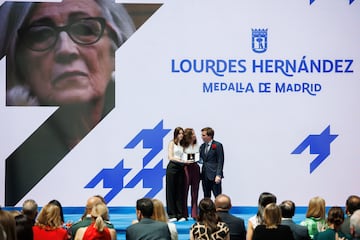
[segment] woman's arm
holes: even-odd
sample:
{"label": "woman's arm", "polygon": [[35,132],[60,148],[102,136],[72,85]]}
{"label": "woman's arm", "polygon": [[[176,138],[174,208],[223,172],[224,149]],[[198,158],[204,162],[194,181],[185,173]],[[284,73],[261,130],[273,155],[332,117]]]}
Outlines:
{"label": "woman's arm", "polygon": [[192,234],[191,230],[190,232],[190,240],[195,240],[193,235]]}
{"label": "woman's arm", "polygon": [[248,221],[248,224],[246,236],[246,240],[252,240],[253,234],[253,225],[251,221]]}
{"label": "woman's arm", "polygon": [[116,240],[117,238],[116,230],[114,229],[108,229],[110,230],[111,240]]}
{"label": "woman's arm", "polygon": [[82,240],[84,233],[87,228],[88,227],[82,227],[80,228],[76,231],[76,233],[74,239],[75,240]]}
{"label": "woman's arm", "polygon": [[225,240],[230,240],[230,233],[228,233],[225,238]]}

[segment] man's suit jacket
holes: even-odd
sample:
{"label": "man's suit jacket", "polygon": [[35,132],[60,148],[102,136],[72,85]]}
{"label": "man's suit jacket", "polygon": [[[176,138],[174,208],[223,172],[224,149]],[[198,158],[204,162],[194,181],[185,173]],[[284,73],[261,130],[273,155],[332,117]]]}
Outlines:
{"label": "man's suit jacket", "polygon": [[143,218],[137,223],[130,225],[126,230],[126,239],[129,240],[171,240],[171,236],[169,231],[168,224],[164,222],[157,221],[147,218]]}
{"label": "man's suit jacket", "polygon": [[214,181],[215,177],[218,176],[224,177],[223,176],[224,154],[223,147],[221,143],[213,140],[207,154],[205,154],[205,149],[206,145],[204,142],[200,147],[200,159],[201,157],[203,163],[202,170],[202,177]]}
{"label": "man's suit jacket", "polygon": [[348,234],[349,236],[350,232],[350,217],[346,217],[344,220],[344,221],[340,227],[340,231],[344,233],[344,234]]}
{"label": "man's suit jacket", "polygon": [[293,233],[294,239],[297,240],[309,240],[311,239],[309,235],[308,230],[306,226],[302,226],[298,224],[296,224],[293,220],[289,219],[282,219],[281,224],[289,226]]}
{"label": "man's suit jacket", "polygon": [[229,228],[230,232],[230,240],[245,240],[246,238],[246,231],[244,221],[242,218],[239,218],[231,214],[227,211],[217,211],[217,215],[221,218],[221,221],[225,222]]}

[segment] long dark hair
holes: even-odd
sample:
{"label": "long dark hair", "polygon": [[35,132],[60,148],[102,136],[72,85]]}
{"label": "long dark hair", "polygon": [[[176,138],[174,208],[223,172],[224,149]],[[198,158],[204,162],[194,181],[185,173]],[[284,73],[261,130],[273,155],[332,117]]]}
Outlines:
{"label": "long dark hair", "polygon": [[173,140],[175,144],[179,144],[178,139],[179,138],[177,138],[180,133],[180,131],[181,131],[185,132],[184,131],[182,127],[177,127],[174,129],[174,133]]}
{"label": "long dark hair", "polygon": [[276,203],[277,199],[275,195],[271,193],[267,192],[264,192],[260,194],[258,201],[258,207],[257,218],[260,224],[263,224],[263,213],[264,209],[268,204],[272,203]]}
{"label": "long dark hair", "polygon": [[197,221],[204,225],[211,230],[210,231],[210,232],[214,232],[218,229],[217,224],[220,220],[219,216],[216,214],[216,210],[214,202],[209,198],[204,198],[200,201],[199,206],[199,215],[197,219]]}

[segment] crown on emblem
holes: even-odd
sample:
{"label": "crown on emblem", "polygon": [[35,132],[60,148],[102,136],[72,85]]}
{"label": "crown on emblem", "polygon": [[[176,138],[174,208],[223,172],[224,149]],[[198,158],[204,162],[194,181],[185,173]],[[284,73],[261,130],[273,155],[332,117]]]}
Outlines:
{"label": "crown on emblem", "polygon": [[266,37],[267,35],[267,30],[269,29],[252,29],[252,34],[259,37]]}

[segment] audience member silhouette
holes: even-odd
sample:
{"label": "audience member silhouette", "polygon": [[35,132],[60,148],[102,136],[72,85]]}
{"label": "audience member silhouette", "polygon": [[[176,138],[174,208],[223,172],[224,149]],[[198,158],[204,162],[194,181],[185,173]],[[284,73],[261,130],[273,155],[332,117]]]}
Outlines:
{"label": "audience member silhouette", "polygon": [[[81,218],[81,220],[75,223],[70,227],[69,231],[71,234],[72,239],[74,239],[77,230],[82,227],[86,227],[90,225],[93,221],[92,220],[91,214],[92,208],[96,205],[100,203],[102,203],[106,204],[104,199],[103,197],[99,195],[96,195],[91,197],[87,200],[85,210],[83,215]],[[111,223],[109,219],[104,219],[105,222],[108,228],[114,228],[113,224]]]}
{"label": "audience member silhouette", "polygon": [[199,203],[199,215],[196,222],[191,226],[190,231],[190,240],[210,240],[214,239],[221,240],[229,240],[230,238],[229,229],[226,223],[221,221],[220,217],[216,214],[216,210],[214,202],[209,198],[203,198]]}
{"label": "audience member silhouette", "polygon": [[60,209],[57,205],[53,204],[46,204],[41,210],[36,220],[36,222],[33,228],[34,240],[42,240],[46,239],[57,240],[68,240],[68,234],[66,230],[62,226],[61,216],[60,213]]}
{"label": "audience member silhouette", "polygon": [[171,236],[171,240],[177,240],[178,238],[178,234],[176,226],[173,222],[169,222],[168,216],[166,214],[164,206],[162,202],[158,199],[152,199],[153,204],[154,206],[154,210],[151,218],[154,220],[155,220],[167,223],[168,225]]}
{"label": "audience member silhouette", "polygon": [[32,223],[33,226],[35,224],[35,220],[37,216],[38,212],[38,205],[36,201],[32,199],[28,199],[26,200],[25,200],[22,206],[22,210],[21,211]]}
{"label": "audience member silhouette", "polygon": [[59,207],[60,211],[60,213],[62,224],[66,223],[65,222],[64,217],[63,208],[61,204],[58,200],[54,199],[50,201],[49,200],[49,204],[53,204]]}
{"label": "audience member silhouette", "polygon": [[16,235],[18,240],[33,240],[33,233],[32,229],[33,225],[31,220],[29,220],[27,216],[23,214],[18,214],[20,215],[15,216],[16,228]]}
{"label": "audience member silhouette", "polygon": [[3,229],[2,234],[6,240],[16,240],[16,225],[15,220],[12,214],[8,211],[0,209],[0,225],[1,225]]}
{"label": "audience member silhouette", "polygon": [[263,224],[258,225],[254,230],[252,239],[255,240],[294,240],[293,234],[289,226],[281,225],[281,212],[280,207],[275,204],[277,203],[270,203],[264,208],[263,215]]}
{"label": "audience member silhouette", "polygon": [[266,206],[267,205],[271,203],[276,203],[277,199],[275,195],[269,192],[262,192],[259,197],[258,202],[258,209],[257,214],[249,218],[248,223],[246,239],[248,240],[252,240],[254,230],[258,225],[263,224],[263,211]]}
{"label": "audience member silhouette", "polygon": [[354,211],[360,209],[360,197],[356,195],[351,195],[347,198],[345,206],[345,212],[347,216],[344,220],[343,224],[341,225],[340,230],[345,234],[350,234],[350,218]]}
{"label": "audience member silhouette", "polygon": [[295,213],[295,204],[293,201],[289,200],[284,200],[279,206],[281,210],[282,217],[281,224],[289,226],[293,233],[294,239],[297,240],[309,240],[311,239],[309,235],[307,227],[296,224],[292,219]]}
{"label": "audience member silhouette", "polygon": [[353,238],[351,239],[356,240],[360,240],[360,209],[359,209],[355,211],[354,211],[350,218],[350,232]]}
{"label": "audience member silhouette", "polygon": [[88,226],[79,228],[77,231],[74,239],[77,240],[99,240],[97,239],[106,240],[116,240],[116,231],[117,230],[108,228],[106,225],[105,219],[109,219],[109,211],[107,207],[104,203],[101,203],[94,205],[91,211],[92,223]]}
{"label": "audience member silhouette", "polygon": [[151,219],[154,210],[154,206],[152,200],[148,198],[137,199],[136,206],[136,214],[138,221],[138,223],[131,224],[126,230],[126,239],[129,240],[140,240],[138,239],[147,240],[157,239],[160,240],[171,240],[171,237],[168,225],[169,224]]}
{"label": "audience member silhouette", "polygon": [[215,202],[216,212],[222,221],[226,223],[229,228],[230,232],[230,240],[245,240],[246,238],[246,231],[244,221],[244,219],[235,216],[230,213],[230,210],[232,206],[230,197],[224,194],[220,194],[215,198]]}
{"label": "audience member silhouette", "polygon": [[340,231],[340,227],[344,220],[344,213],[341,207],[335,206],[336,207],[331,207],[328,212],[327,220],[328,228],[324,231],[319,232],[314,235],[314,240],[318,240],[341,239],[351,239],[351,236],[345,234]]}
{"label": "audience member silhouette", "polygon": [[310,199],[309,202],[306,214],[306,217],[300,224],[307,227],[310,236],[313,240],[315,234],[322,231],[326,230],[327,226],[327,224],[325,218],[326,211],[325,208],[325,200],[318,196]]}

